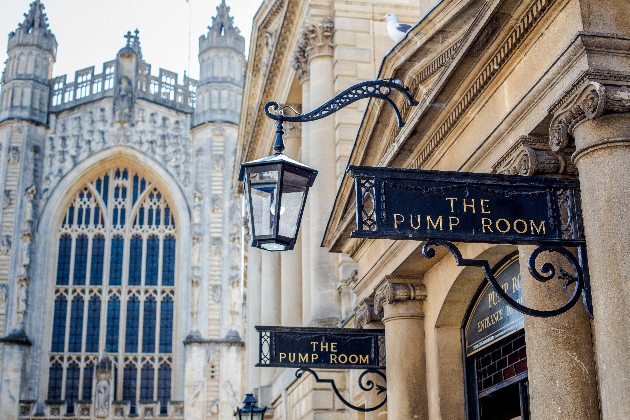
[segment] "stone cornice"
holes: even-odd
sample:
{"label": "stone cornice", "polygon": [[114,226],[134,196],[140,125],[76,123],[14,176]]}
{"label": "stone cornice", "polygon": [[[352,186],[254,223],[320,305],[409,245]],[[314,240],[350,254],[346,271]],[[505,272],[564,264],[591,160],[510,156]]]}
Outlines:
{"label": "stone cornice", "polygon": [[383,305],[412,300],[422,301],[426,300],[427,295],[426,288],[423,284],[405,283],[398,283],[395,278],[391,278],[376,289],[374,300],[374,312],[379,315],[383,310]]}
{"label": "stone cornice", "polygon": [[[593,80],[587,76],[576,90],[573,86],[569,91],[571,96],[565,95],[562,106],[553,106],[557,109],[550,125],[549,145],[553,151],[560,152],[570,146],[570,138],[576,126],[586,120],[594,120],[606,114],[630,112],[630,86],[605,84]],[[630,83],[630,75],[623,74],[618,76],[616,81]]]}

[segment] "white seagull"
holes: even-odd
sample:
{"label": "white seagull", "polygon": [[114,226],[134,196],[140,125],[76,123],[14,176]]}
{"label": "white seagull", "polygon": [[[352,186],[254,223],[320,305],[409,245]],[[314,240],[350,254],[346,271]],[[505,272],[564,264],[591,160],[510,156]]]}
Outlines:
{"label": "white seagull", "polygon": [[388,13],[381,21],[387,22],[387,28],[389,36],[395,41],[398,42],[404,37],[411,27],[411,25],[405,24],[400,24],[399,19],[397,15],[393,13]]}

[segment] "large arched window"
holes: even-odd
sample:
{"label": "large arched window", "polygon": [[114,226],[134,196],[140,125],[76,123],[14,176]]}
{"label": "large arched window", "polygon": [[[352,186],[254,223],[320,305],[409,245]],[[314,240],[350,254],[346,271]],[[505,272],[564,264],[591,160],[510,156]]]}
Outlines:
{"label": "large arched window", "polygon": [[128,169],[119,168],[111,170],[85,185],[69,206],[59,229],[58,250],[54,292],[48,390],[48,400],[65,400],[71,413],[76,401],[92,399],[95,366],[102,355],[106,353],[113,363],[114,399],[130,401],[134,413],[137,401],[160,401],[163,414],[171,397],[171,378],[173,354],[174,293],[175,277],[176,233],[174,220],[167,202],[151,181]]}

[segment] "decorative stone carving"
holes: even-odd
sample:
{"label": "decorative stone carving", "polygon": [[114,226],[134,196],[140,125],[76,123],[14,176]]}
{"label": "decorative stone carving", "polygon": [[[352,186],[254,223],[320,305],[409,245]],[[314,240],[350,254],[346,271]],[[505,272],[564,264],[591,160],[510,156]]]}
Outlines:
{"label": "decorative stone carving", "polygon": [[333,41],[334,29],[334,21],[329,18],[325,18],[318,24],[313,23],[306,26],[305,30],[309,43],[306,49],[306,55],[309,60],[318,55],[332,55],[334,47]]}
{"label": "decorative stone carving", "polygon": [[192,405],[196,404],[198,398],[201,394],[202,390],[204,386],[204,381],[198,380],[193,383],[193,388],[188,398],[190,404]]}
{"label": "decorative stone carving", "polygon": [[304,30],[300,35],[292,56],[291,63],[293,68],[296,72],[296,75],[301,83],[309,79],[310,74],[309,73],[308,63],[307,49],[309,45],[309,38],[307,33]]}
{"label": "decorative stone carving", "polygon": [[195,235],[193,235],[192,240],[193,244],[192,263],[193,267],[198,267],[200,263],[201,249],[201,236]]}
{"label": "decorative stone carving", "polygon": [[212,298],[215,303],[219,303],[221,299],[221,286],[219,285],[213,285],[211,286],[212,294]]}
{"label": "decorative stone carving", "polygon": [[534,175],[557,174],[577,175],[577,169],[571,161],[571,155],[572,149],[567,149],[560,153],[553,153],[550,149],[548,139],[543,137],[534,137],[522,136],[515,143],[498,161],[493,167],[493,173],[530,176]]}
{"label": "decorative stone carving", "polygon": [[19,147],[15,146],[11,146],[9,149],[8,154],[8,163],[12,165],[17,164],[19,164],[20,158],[20,151]]}
{"label": "decorative stone carving", "polygon": [[571,96],[563,101],[564,105],[557,110],[550,125],[550,133],[549,144],[554,152],[562,151],[569,146],[569,137],[577,125],[586,119],[593,120],[607,113],[619,113],[630,112],[630,88],[626,86],[611,86],[592,81],[586,81],[584,85]]}
{"label": "decorative stone carving", "polygon": [[228,400],[229,404],[233,407],[238,407],[239,403],[238,399],[236,398],[236,394],[233,388],[233,386],[229,380],[226,380],[222,385],[223,388],[226,392],[228,396]]}
{"label": "decorative stone carving", "polygon": [[101,418],[105,418],[109,416],[111,401],[110,383],[112,375],[112,364],[107,355],[104,355],[96,367],[96,383],[94,399],[95,413],[96,417]]}
{"label": "decorative stone carving", "polygon": [[3,204],[3,208],[6,209],[10,207],[12,203],[12,196],[11,198],[12,191],[8,189],[5,189],[4,192]]}
{"label": "decorative stone carving", "polygon": [[222,238],[217,236],[213,236],[210,240],[210,255],[214,257],[220,256],[222,252],[221,248],[222,246]]}
{"label": "decorative stone carving", "polygon": [[16,329],[21,330],[23,329],[23,323],[24,319],[27,309],[27,298],[28,278],[25,276],[18,278],[17,284],[17,288],[16,323]]}
{"label": "decorative stone carving", "polygon": [[130,122],[132,117],[133,97],[133,88],[130,79],[126,76],[122,76],[120,79],[120,83],[117,89],[116,96],[114,102],[114,108],[116,121],[120,123],[126,123]]}
{"label": "decorative stone carving", "polygon": [[195,232],[200,232],[201,228],[202,218],[202,211],[203,195],[196,191],[193,194],[193,203],[194,201],[193,210],[193,227]]}
{"label": "decorative stone carving", "polygon": [[21,272],[20,274],[24,275],[27,273],[30,262],[30,249],[32,241],[32,232],[23,232],[21,236],[21,251],[22,249],[21,258]]}
{"label": "decorative stone carving", "polygon": [[6,314],[6,306],[8,294],[6,285],[4,284],[0,284],[0,314]]}
{"label": "decorative stone carving", "polygon": [[363,328],[365,325],[375,321],[379,321],[383,318],[374,311],[374,298],[366,298],[359,303],[355,309],[355,328]]}
{"label": "decorative stone carving", "polygon": [[192,297],[191,302],[192,329],[194,331],[198,331],[198,318],[200,295],[200,289],[199,291],[200,279],[194,276],[191,279],[191,293]]}
{"label": "decorative stone carving", "polygon": [[0,254],[7,255],[9,255],[11,248],[11,235],[2,235],[0,238]]}
{"label": "decorative stone carving", "polygon": [[414,300],[424,301],[427,295],[425,286],[421,284],[401,283],[386,281],[375,291],[374,304],[374,313],[379,314],[381,313],[385,304],[393,304],[396,302]]}
{"label": "decorative stone carving", "polygon": [[32,232],[33,227],[34,215],[34,204],[37,190],[34,185],[28,188],[27,188],[24,195],[23,210],[22,231]]}

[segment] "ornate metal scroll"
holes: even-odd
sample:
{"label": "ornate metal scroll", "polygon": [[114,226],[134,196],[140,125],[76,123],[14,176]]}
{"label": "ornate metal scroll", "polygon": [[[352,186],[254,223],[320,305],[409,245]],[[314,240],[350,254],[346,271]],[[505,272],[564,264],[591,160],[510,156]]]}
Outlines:
{"label": "ornate metal scroll", "polygon": [[401,93],[406,98],[407,102],[410,106],[415,106],[419,104],[413,97],[409,89],[403,85],[400,80],[384,79],[382,80],[367,81],[352,86],[318,108],[308,113],[294,116],[285,116],[283,110],[287,107],[281,107],[275,102],[268,102],[265,106],[265,112],[268,117],[277,121],[304,122],[317,120],[325,117],[361,99],[374,97],[386,101],[392,108],[395,113],[399,127],[403,127],[405,123],[399,109],[389,96],[395,90]]}
{"label": "ornate metal scroll", "polygon": [[[438,240],[429,240],[422,248],[423,255],[428,258],[432,258],[436,255],[434,247],[439,246],[447,248],[455,258],[457,266],[481,267],[487,280],[498,295],[511,307],[524,314],[536,317],[553,317],[566,312],[574,306],[582,296],[585,309],[589,317],[593,318],[592,306],[585,249],[585,245],[578,245],[578,259],[567,248],[557,245],[542,245],[535,249],[528,259],[528,268],[530,273],[537,281],[546,282],[555,278],[558,271],[561,273],[556,278],[565,281],[563,288],[566,292],[570,286],[575,283],[571,297],[561,306],[552,310],[539,310],[522,305],[513,299],[503,290],[493,274],[488,260],[476,260],[463,258],[458,248],[450,241]],[[548,262],[542,264],[538,270],[536,266],[536,258],[544,251],[557,253],[564,257],[573,268],[574,274],[564,270],[561,265],[557,271],[554,265]]]}
{"label": "ornate metal scroll", "polygon": [[366,375],[371,373],[379,376],[386,382],[386,376],[381,371],[374,369],[368,369],[362,372],[358,380],[358,384],[362,391],[367,392],[372,391],[376,386],[377,395],[384,394],[383,399],[380,403],[373,407],[359,407],[354,405],[349,402],[342,396],[333,380],[329,379],[320,379],[316,373],[316,372],[308,368],[301,368],[296,371],[296,377],[301,378],[305,371],[306,372],[310,373],[318,383],[328,383],[331,385],[334,392],[344,405],[356,411],[365,412],[370,412],[378,409],[384,405],[387,401],[386,387],[376,384],[371,380],[366,380],[364,385],[364,378]]}

